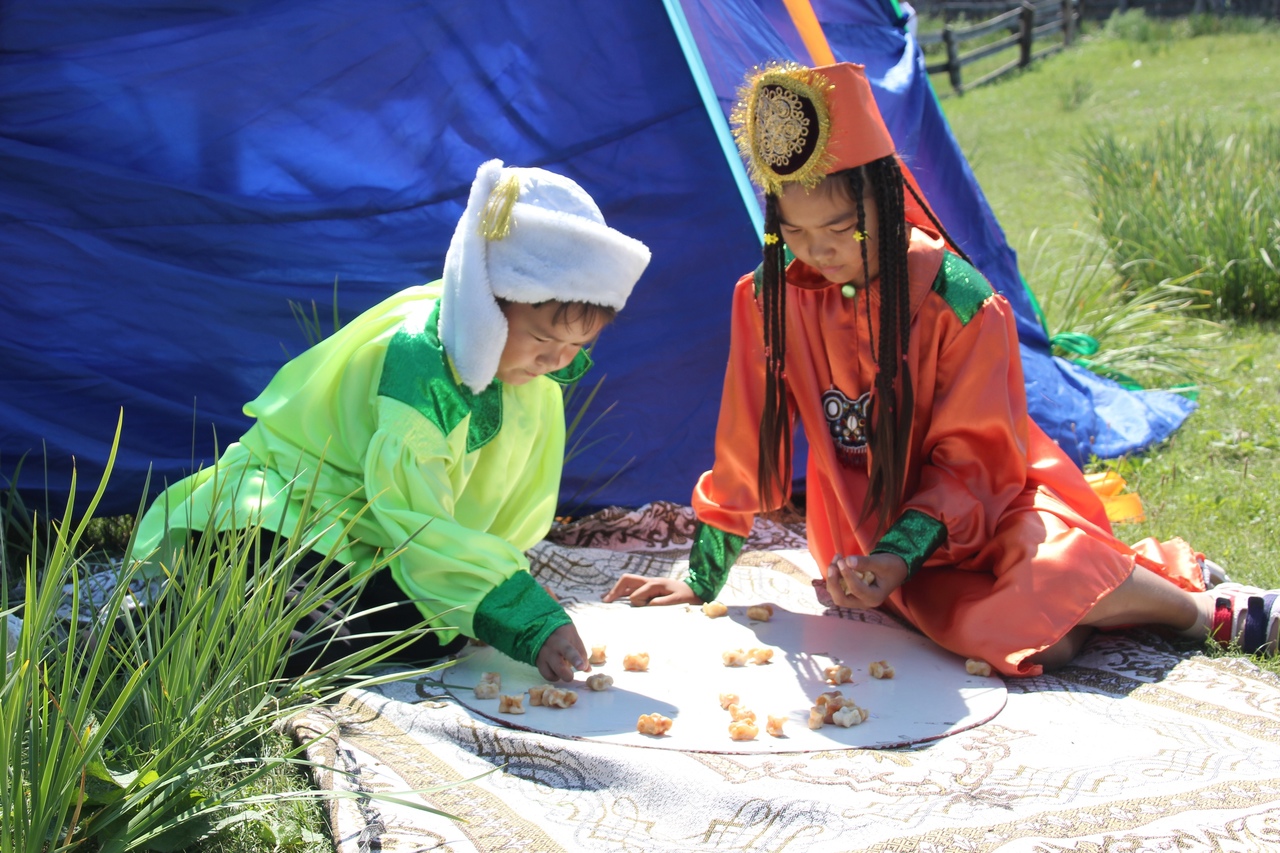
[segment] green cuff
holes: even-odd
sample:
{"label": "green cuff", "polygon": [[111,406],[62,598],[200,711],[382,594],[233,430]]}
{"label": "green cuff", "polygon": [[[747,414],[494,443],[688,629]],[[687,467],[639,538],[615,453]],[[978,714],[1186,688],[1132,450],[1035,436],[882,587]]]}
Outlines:
{"label": "green cuff", "polygon": [[519,571],[488,593],[480,603],[473,618],[474,637],[492,646],[515,660],[535,665],[538,653],[548,637],[556,629],[572,621],[561,606],[538,584],[527,571]]}
{"label": "green cuff", "polygon": [[942,523],[918,510],[905,510],[870,553],[889,553],[901,557],[907,565],[907,578],[912,577],[932,554],[947,540],[947,529]]}
{"label": "green cuff", "polygon": [[705,603],[714,600],[726,582],[730,569],[742,550],[746,537],[725,532],[702,522],[698,522],[690,555],[689,572],[686,582],[695,594]]}

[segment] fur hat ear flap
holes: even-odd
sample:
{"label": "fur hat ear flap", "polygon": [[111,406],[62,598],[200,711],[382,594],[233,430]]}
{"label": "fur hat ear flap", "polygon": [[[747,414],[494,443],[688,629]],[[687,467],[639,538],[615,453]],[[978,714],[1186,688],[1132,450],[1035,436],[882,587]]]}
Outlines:
{"label": "fur hat ear flap", "polygon": [[481,231],[481,221],[486,204],[501,175],[503,163],[495,158],[482,164],[472,185],[466,208],[455,229],[445,260],[438,332],[442,343],[464,383],[477,395],[493,381],[507,336],[507,321],[495,298],[488,273],[487,240]]}
{"label": "fur hat ear flap", "polygon": [[440,339],[465,384],[478,394],[494,380],[508,335],[507,321],[496,299],[536,305],[547,302],[586,303],[622,309],[651,256],[646,245],[607,226],[594,200],[574,181],[543,169],[504,167],[500,160],[491,160],[479,167],[465,211],[456,228],[446,258],[439,324]]}

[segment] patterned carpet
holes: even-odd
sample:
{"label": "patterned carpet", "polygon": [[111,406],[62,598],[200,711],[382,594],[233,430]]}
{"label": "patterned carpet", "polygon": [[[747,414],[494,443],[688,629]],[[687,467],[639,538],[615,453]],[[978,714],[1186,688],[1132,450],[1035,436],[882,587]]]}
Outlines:
{"label": "patterned carpet", "polygon": [[[499,727],[456,703],[440,686],[427,680],[394,682],[375,691],[350,691],[328,712],[293,721],[295,737],[316,739],[308,757],[334,770],[316,774],[319,786],[350,794],[332,802],[329,818],[339,851],[755,851],[1280,851],[1280,680],[1242,659],[1212,659],[1147,632],[1100,635],[1073,665],[1043,677],[1007,682],[1008,705],[990,722],[929,743],[892,750],[846,749],[810,753],[737,755],[659,750],[565,739]],[[609,511],[558,529],[532,552],[535,575],[568,601],[595,601],[620,573],[680,574],[694,525],[689,509],[656,503],[633,512]],[[823,605],[806,564],[793,553],[804,548],[800,526],[760,521],[728,589],[765,575],[787,609],[892,624],[880,613],[840,611]],[[402,796],[462,821],[367,795],[423,790]]]}

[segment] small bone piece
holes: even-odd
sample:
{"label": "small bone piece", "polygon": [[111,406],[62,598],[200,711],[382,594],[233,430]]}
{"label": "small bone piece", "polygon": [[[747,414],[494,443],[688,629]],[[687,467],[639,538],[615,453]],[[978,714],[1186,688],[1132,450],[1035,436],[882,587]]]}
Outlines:
{"label": "small bone piece", "polygon": [[729,723],[729,733],[731,738],[736,741],[752,740],[758,735],[758,728],[753,721],[743,720]]}
{"label": "small bone piece", "polygon": [[508,695],[504,694],[499,697],[499,713],[516,714],[523,714],[526,712],[523,704],[524,695]]}
{"label": "small bone piece", "polygon": [[758,665],[768,664],[772,658],[775,651],[771,648],[752,648],[747,653],[747,657],[749,661]]}
{"label": "small bone piece", "polygon": [[727,710],[732,705],[738,704],[740,700],[738,694],[732,693],[719,693],[719,699],[721,708]]}
{"label": "small bone piece", "polygon": [[984,677],[989,677],[992,673],[992,669],[989,663],[985,661],[971,658],[966,660],[965,665],[966,672],[969,674]]}
{"label": "small bone piece", "polygon": [[598,692],[607,690],[614,682],[612,677],[603,673],[597,673],[589,676],[586,680],[586,685],[590,690]]}
{"label": "small bone piece", "polygon": [[542,694],[542,704],[547,707],[551,707],[567,709],[577,702],[578,694],[574,691],[565,689],[553,688],[546,688]]}
{"label": "small bone piece", "polygon": [[853,683],[852,672],[849,667],[842,665],[824,667],[823,672],[825,680],[831,684]]}
{"label": "small bone piece", "polygon": [[650,659],[650,655],[646,652],[640,652],[626,655],[623,660],[623,670],[640,672],[648,670]]}
{"label": "small bone piece", "polygon": [[703,603],[701,610],[708,618],[718,618],[726,615],[729,612],[727,606],[720,602],[716,601]]}
{"label": "small bone piece", "polygon": [[501,690],[500,683],[483,678],[474,688],[474,694],[477,699],[493,699],[498,697]]}
{"label": "small bone piece", "polygon": [[592,665],[601,665],[606,663],[606,646],[600,645],[598,646],[592,646],[588,662]]}
{"label": "small bone piece", "polygon": [[528,692],[531,706],[539,706],[543,705],[543,695],[546,690],[551,689],[549,685],[542,685],[529,688]]}
{"label": "small bone piece", "polygon": [[756,718],[755,712],[745,708],[738,704],[734,704],[727,707],[732,720],[736,722],[746,720],[754,722]]}
{"label": "small bone piece", "polygon": [[825,713],[822,707],[815,706],[811,708],[808,721],[808,727],[812,730],[816,730],[822,728],[825,722]]}
{"label": "small bone piece", "polygon": [[735,649],[722,652],[722,659],[725,666],[730,667],[740,667],[745,665],[748,659],[747,653],[742,649]]}
{"label": "small bone piece", "polygon": [[873,678],[880,679],[892,679],[895,675],[895,671],[892,665],[886,661],[882,660],[873,662],[869,665],[869,673]]}
{"label": "small bone piece", "polygon": [[[874,584],[876,579],[875,575],[870,571],[855,571],[854,574],[864,583],[868,585]],[[852,594],[847,583],[842,575],[838,575],[838,585],[842,592],[847,596]]]}
{"label": "small bone piece", "polygon": [[637,731],[642,734],[656,736],[660,736],[666,734],[671,729],[672,723],[671,719],[659,714],[654,713],[652,714],[643,714],[638,718],[637,727]]}
{"label": "small bone piece", "polygon": [[861,708],[855,704],[850,703],[835,712],[831,721],[836,725],[843,727],[849,727],[860,724],[868,718],[868,714],[865,709]]}
{"label": "small bone piece", "polygon": [[749,620],[768,622],[771,619],[774,612],[774,607],[770,604],[761,604],[748,607],[746,614]]}
{"label": "small bone piece", "polygon": [[842,696],[838,696],[830,700],[825,706],[824,722],[829,723],[833,723],[835,714],[843,708],[854,705],[853,700]]}
{"label": "small bone piece", "polygon": [[768,715],[767,718],[766,730],[768,734],[774,737],[784,737],[783,726],[788,719],[786,715]]}

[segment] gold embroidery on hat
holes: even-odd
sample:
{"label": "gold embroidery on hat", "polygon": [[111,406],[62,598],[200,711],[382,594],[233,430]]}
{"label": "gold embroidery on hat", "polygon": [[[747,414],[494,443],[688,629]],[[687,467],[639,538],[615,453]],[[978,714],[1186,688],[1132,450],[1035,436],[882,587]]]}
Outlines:
{"label": "gold embroidery on hat", "polygon": [[826,149],[831,126],[827,95],[834,87],[824,75],[811,69],[789,62],[753,69],[738,93],[738,100],[731,114],[735,138],[753,181],[768,194],[780,194],[786,183],[798,183],[810,189],[818,185],[826,175],[833,161]]}
{"label": "gold embroidery on hat", "polygon": [[512,210],[519,196],[520,186],[518,175],[510,172],[506,177],[499,180],[491,191],[482,212],[479,227],[480,234],[491,240],[500,240],[509,235],[512,223]]}

